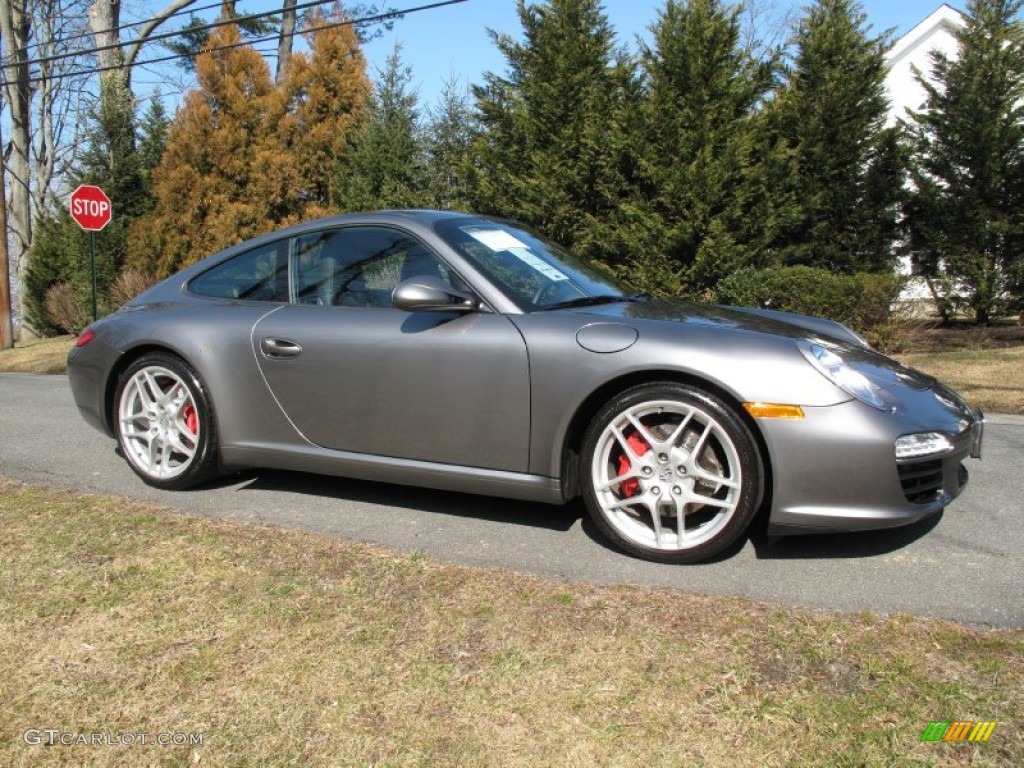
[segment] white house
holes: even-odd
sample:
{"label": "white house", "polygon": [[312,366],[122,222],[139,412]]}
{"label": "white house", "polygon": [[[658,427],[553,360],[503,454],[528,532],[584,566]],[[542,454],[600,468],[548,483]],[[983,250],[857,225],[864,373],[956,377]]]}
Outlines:
{"label": "white house", "polygon": [[906,117],[907,109],[920,110],[924,105],[927,93],[917,80],[917,72],[927,75],[932,71],[931,53],[936,50],[950,58],[956,58],[959,49],[953,32],[965,25],[963,14],[947,4],[943,4],[923,21],[896,42],[885,56],[888,69],[885,85],[890,104],[889,123],[894,124],[898,118]]}
{"label": "white house", "polygon": [[[900,119],[908,119],[907,109],[918,111],[924,108],[927,97],[926,91],[918,81],[918,73],[929,75],[932,68],[931,52],[937,51],[953,59],[958,55],[958,45],[953,33],[965,25],[964,14],[947,4],[942,4],[935,11],[896,42],[885,56],[888,69],[885,86],[890,105],[888,124],[893,125]],[[902,301],[915,302],[931,300],[931,295],[923,278],[912,276],[900,297]],[[912,265],[908,256],[902,256],[898,269],[903,274],[912,275]]]}

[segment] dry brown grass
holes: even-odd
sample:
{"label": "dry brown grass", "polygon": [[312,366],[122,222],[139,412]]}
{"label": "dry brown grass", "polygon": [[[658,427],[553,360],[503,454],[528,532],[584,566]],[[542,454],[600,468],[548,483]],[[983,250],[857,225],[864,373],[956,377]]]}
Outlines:
{"label": "dry brown grass", "polygon": [[[1024,632],[971,629],[944,621],[808,612],[736,599],[701,597],[664,589],[582,586],[501,571],[461,567],[298,532],[183,517],[137,502],[22,486],[0,478],[0,764],[7,766],[232,765],[545,766],[1024,765]],[[202,733],[202,746],[33,746],[22,739],[27,728],[56,728],[71,734]],[[920,734],[931,719],[999,720],[988,744],[922,744]]]}
{"label": "dry brown grass", "polygon": [[0,371],[47,374],[65,373],[66,367],[66,358],[75,340],[71,335],[53,338],[38,339],[25,342],[18,342],[12,349],[0,350]]}
{"label": "dry brown grass", "polygon": [[954,351],[897,355],[900,361],[933,375],[951,386],[973,405],[987,412],[998,413],[1024,414],[1024,346],[1002,349],[959,349]]}

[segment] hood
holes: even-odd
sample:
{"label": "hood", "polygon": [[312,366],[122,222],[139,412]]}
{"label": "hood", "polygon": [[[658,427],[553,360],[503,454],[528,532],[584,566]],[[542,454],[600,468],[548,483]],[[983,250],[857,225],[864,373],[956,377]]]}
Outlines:
{"label": "hood", "polygon": [[868,348],[867,342],[841,323],[820,318],[772,310],[742,307],[729,307],[668,299],[651,299],[646,301],[613,303],[570,310],[576,313],[623,319],[666,321],[692,325],[709,326],[775,335],[796,339],[803,339],[812,336],[822,336],[851,345]]}

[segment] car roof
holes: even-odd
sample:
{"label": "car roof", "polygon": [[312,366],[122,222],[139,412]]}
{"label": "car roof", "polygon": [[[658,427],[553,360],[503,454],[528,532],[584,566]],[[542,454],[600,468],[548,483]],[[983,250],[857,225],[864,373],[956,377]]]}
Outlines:
{"label": "car roof", "polygon": [[197,262],[210,266],[210,262],[218,262],[237,253],[265,243],[326,228],[355,225],[384,225],[389,224],[408,227],[414,230],[429,231],[436,221],[466,219],[471,220],[492,218],[484,215],[463,212],[417,209],[398,209],[367,212],[346,213],[302,222],[261,234],[239,242],[211,254]]}
{"label": "car roof", "polygon": [[418,209],[389,209],[375,211],[346,213],[311,221],[295,226],[299,228],[311,227],[322,227],[326,225],[361,223],[412,222],[429,225],[441,220],[468,218],[487,218],[480,215],[466,212]]}

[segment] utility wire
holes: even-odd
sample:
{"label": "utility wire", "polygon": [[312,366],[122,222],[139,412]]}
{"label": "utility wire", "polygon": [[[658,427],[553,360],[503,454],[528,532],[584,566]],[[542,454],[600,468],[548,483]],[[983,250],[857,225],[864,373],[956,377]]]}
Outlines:
{"label": "utility wire", "polygon": [[[287,36],[293,36],[345,26],[374,23],[419,12],[462,3],[468,0],[442,0],[442,1],[411,8],[384,13],[296,30]],[[53,81],[82,75],[122,69],[129,65],[110,65],[108,66],[75,70],[44,76],[31,77],[22,82],[33,83],[48,80]],[[232,44],[203,49],[198,53],[206,53],[250,46],[280,38],[279,32],[264,37]],[[139,41],[130,41],[116,45],[103,46],[73,54],[68,54],[25,62],[24,67],[60,58],[68,58],[73,55],[83,55],[101,50],[119,48]],[[191,57],[194,53],[182,53],[132,62],[131,67],[143,66]],[[237,24],[237,19],[218,22],[205,27],[195,27],[185,30],[147,38],[146,42],[180,35],[187,31]],[[296,8],[321,5],[335,0],[315,0]],[[0,86],[6,87],[19,81],[1,80]],[[249,16],[245,18],[256,18],[256,16]]]}
{"label": "utility wire", "polygon": [[[223,1],[203,6],[194,7],[190,6],[168,14],[163,20],[168,20],[184,15],[222,7]],[[119,32],[133,27],[141,26],[158,20],[162,17],[151,17],[151,18],[133,22],[129,22],[110,29],[102,30],[106,32]],[[65,43],[84,38],[94,38],[94,32],[83,32],[63,38],[61,42]],[[26,52],[31,49],[40,47],[43,43],[29,42],[21,52]]]}
{"label": "utility wire", "polygon": [[[220,19],[203,25],[180,30],[152,35],[146,38],[138,38],[95,47],[71,53],[64,53],[38,58],[27,63],[31,64],[38,64],[111,50],[122,49],[137,44],[153,42],[180,36],[186,32],[191,33],[213,29],[233,24],[238,24],[240,20],[255,20],[279,15],[282,11],[277,10],[228,19]],[[295,6],[296,11],[302,10],[334,2],[337,0],[310,0]],[[369,21],[375,21],[385,17],[395,16],[397,12],[390,12],[376,16],[365,17]],[[445,5],[455,2],[461,2],[465,0],[448,0],[437,5]],[[364,20],[356,20],[351,23],[357,23]]]}

